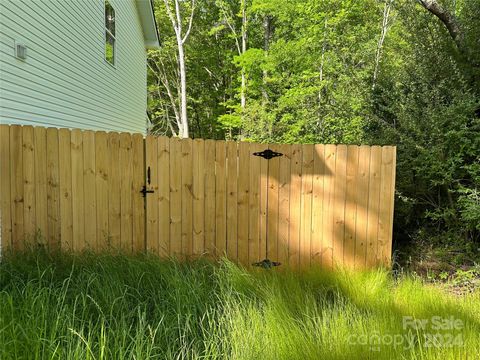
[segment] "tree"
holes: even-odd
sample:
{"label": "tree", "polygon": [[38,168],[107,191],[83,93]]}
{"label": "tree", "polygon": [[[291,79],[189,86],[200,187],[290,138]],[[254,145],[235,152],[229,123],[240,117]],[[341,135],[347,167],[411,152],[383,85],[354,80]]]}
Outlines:
{"label": "tree", "polygon": [[[217,0],[216,3],[220,10],[221,18],[222,16],[221,23],[226,25],[233,36],[238,56],[240,56],[247,51],[248,29],[247,5],[247,0],[240,0],[240,8],[237,10],[235,2],[221,0]],[[245,68],[242,66],[241,71],[240,103],[242,111],[245,109],[246,103],[246,86],[247,88],[246,79]],[[239,27],[237,24],[237,18],[241,17],[241,23]],[[240,30],[237,28],[240,27]]]}
{"label": "tree", "polygon": [[387,35],[387,33],[392,24],[392,21],[390,16],[394,0],[385,0],[384,7],[382,23],[381,34],[378,41],[376,54],[375,59],[375,64],[373,76],[372,89],[375,89],[376,82],[378,75],[381,58],[383,46]]}
{"label": "tree", "polygon": [[[467,64],[469,74],[464,74],[469,78],[468,81],[473,85],[472,87],[475,92],[480,95],[480,86],[476,85],[480,79],[480,52],[478,48],[480,33],[476,20],[480,15],[480,4],[472,6],[468,0],[461,2],[462,13],[468,15],[463,17],[464,23],[455,16],[455,10],[450,11],[444,7],[436,0],[417,0],[423,7],[440,20],[448,31],[449,35],[454,41],[464,63]],[[475,112],[480,113],[480,106]],[[456,1],[453,5],[456,6]]]}
{"label": "tree", "polygon": [[165,7],[169,18],[173,27],[176,37],[178,56],[177,60],[178,62],[178,71],[180,79],[180,97],[179,130],[178,135],[183,138],[189,138],[189,129],[187,109],[187,83],[186,78],[187,74],[185,64],[185,54],[184,45],[190,34],[192,26],[195,8],[195,0],[191,0],[190,9],[190,15],[186,32],[183,32],[183,12],[180,4],[180,0],[173,0],[175,13],[173,13],[170,4],[171,0],[164,0]]}

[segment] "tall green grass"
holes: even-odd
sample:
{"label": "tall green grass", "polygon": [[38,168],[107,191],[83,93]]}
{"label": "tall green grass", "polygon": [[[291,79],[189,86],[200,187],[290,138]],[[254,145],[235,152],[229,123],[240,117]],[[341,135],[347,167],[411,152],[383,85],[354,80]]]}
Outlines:
{"label": "tall green grass", "polygon": [[[479,293],[455,298],[409,277],[395,280],[387,271],[375,271],[355,274],[344,270],[330,273],[314,269],[300,274],[276,269],[248,272],[226,261],[216,264],[199,261],[187,264],[159,260],[148,256],[80,255],[58,254],[54,256],[27,253],[6,257],[0,265],[0,359],[303,359],[480,359],[480,297]],[[455,319],[462,324],[462,329],[432,330],[432,319],[435,315],[438,320]],[[404,316],[430,321],[425,330],[403,327]],[[389,343],[395,338],[403,337],[403,344]],[[430,343],[429,333],[436,336],[437,343]],[[404,338],[411,335],[412,347]]]}

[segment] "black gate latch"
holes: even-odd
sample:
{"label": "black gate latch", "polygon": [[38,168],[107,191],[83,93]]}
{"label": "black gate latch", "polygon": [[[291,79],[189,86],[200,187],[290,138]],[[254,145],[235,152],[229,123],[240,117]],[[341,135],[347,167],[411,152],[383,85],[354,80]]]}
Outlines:
{"label": "black gate latch", "polygon": [[276,157],[282,156],[284,154],[277,152],[271,150],[271,149],[267,149],[260,152],[256,152],[252,154],[255,156],[259,156],[264,158],[268,160],[273,158]]}
{"label": "black gate latch", "polygon": [[144,197],[146,197],[146,194],[149,193],[154,193],[154,190],[147,190],[146,186],[145,185],[141,188],[143,189],[139,192],[143,194],[141,195]]}

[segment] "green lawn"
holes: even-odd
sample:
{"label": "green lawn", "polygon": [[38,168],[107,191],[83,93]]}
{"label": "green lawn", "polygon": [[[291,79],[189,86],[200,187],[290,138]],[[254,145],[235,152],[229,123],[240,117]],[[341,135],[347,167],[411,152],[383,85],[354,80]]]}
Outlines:
{"label": "green lawn", "polygon": [[161,261],[145,256],[132,257],[107,255],[99,256],[83,255],[77,258],[63,253],[52,258],[29,253],[5,258],[0,266],[0,359],[164,359],[391,359],[474,359],[480,357],[480,293],[454,297],[406,276],[396,280],[386,271],[353,274],[346,271],[327,273],[315,270],[299,274],[277,269],[247,272],[226,261],[215,265],[203,262],[182,265],[172,261]]}

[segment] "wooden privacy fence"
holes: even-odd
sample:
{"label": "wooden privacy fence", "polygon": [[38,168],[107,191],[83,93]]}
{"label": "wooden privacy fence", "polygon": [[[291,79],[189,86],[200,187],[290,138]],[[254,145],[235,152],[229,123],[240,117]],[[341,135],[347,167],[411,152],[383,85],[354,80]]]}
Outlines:
{"label": "wooden privacy fence", "polygon": [[[224,255],[243,264],[250,264],[267,258],[294,267],[304,267],[315,263],[330,269],[336,264],[360,268],[389,264],[391,253],[396,149],[392,146],[318,145],[285,145],[173,138],[62,129],[0,125],[0,131],[2,244],[4,248],[22,249],[26,242],[35,240],[48,247],[80,251],[86,249],[99,251],[111,248],[127,251],[149,251],[159,255],[189,258],[201,256],[218,257]],[[268,159],[257,155],[267,149],[279,155]]]}
{"label": "wooden privacy fence", "polygon": [[138,191],[144,183],[144,140],[141,134],[112,133],[24,126],[11,126],[1,125],[0,139],[1,145],[1,180],[2,244],[4,248],[22,249],[26,242],[32,241],[35,234],[40,233],[41,237],[35,240],[51,247],[79,251],[84,249],[101,250],[109,246],[125,250],[144,250],[144,202]]}

